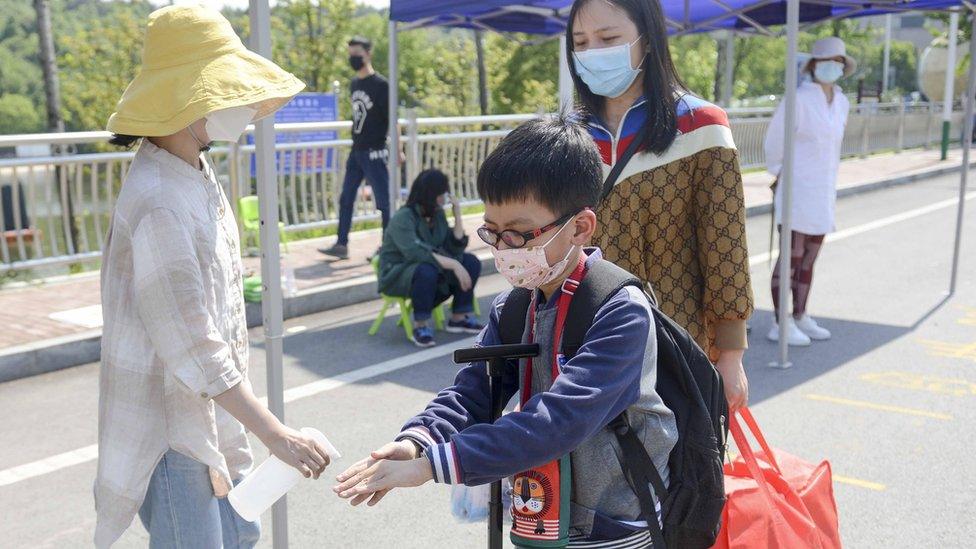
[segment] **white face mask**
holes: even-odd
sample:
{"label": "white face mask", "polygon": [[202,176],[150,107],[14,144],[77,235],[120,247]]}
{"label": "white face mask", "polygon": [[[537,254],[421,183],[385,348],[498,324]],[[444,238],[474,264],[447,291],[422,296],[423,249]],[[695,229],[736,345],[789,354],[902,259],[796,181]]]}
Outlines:
{"label": "white face mask", "polygon": [[237,142],[257,113],[257,110],[247,106],[241,106],[215,111],[206,117],[205,131],[211,141]]}
{"label": "white face mask", "polygon": [[513,286],[533,290],[551,282],[565,270],[577,246],[572,246],[563,259],[553,265],[549,265],[545,252],[547,247],[575,218],[570,220],[565,224],[543,245],[524,248],[513,248],[501,250],[491,247],[497,269]]}
{"label": "white face mask", "polygon": [[818,61],[814,69],[814,75],[817,81],[828,84],[831,84],[837,81],[843,74],[845,68],[844,64],[836,61]]}
{"label": "white face mask", "polygon": [[637,68],[631,67],[631,47],[641,41],[641,36],[629,44],[597,49],[591,49],[574,53],[574,64],[580,77],[590,89],[592,93],[610,98],[616,98],[623,94],[631,85],[640,73],[643,60],[639,63]]}

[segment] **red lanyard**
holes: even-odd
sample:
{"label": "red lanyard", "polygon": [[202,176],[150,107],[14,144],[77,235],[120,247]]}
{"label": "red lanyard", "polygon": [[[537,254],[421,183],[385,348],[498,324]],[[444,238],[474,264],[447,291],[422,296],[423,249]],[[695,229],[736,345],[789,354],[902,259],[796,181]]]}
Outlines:
{"label": "red lanyard", "polygon": [[[578,265],[567,280],[562,285],[556,304],[557,312],[554,330],[552,366],[552,376],[553,382],[559,376],[559,368],[560,344],[569,307],[574,295],[586,273],[586,256],[580,258]],[[529,357],[524,375],[521,394],[521,403],[523,407],[531,396],[533,361]],[[529,308],[529,343],[534,343],[536,297],[534,296]]]}

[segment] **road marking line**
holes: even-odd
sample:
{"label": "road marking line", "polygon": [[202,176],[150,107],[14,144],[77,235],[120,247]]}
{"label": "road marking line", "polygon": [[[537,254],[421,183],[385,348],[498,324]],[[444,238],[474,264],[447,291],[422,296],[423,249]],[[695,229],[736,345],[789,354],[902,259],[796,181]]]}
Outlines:
{"label": "road marking line", "polygon": [[890,387],[932,392],[938,394],[945,394],[955,396],[976,396],[976,385],[966,380],[913,374],[914,373],[890,371],[891,372],[877,372],[860,375],[860,379]]}
{"label": "road marking line", "polygon": [[971,325],[976,326],[976,308],[965,306],[956,306],[957,309],[965,311],[965,316],[957,320],[957,323],[967,325]]}
{"label": "road marking line", "polygon": [[951,415],[928,411],[874,403],[870,402],[846,399],[814,394],[807,394],[806,398],[812,400],[828,402],[855,407],[871,409],[924,417],[943,420],[953,420]]}
{"label": "road marking line", "polygon": [[[832,233],[825,238],[825,242],[834,242],[897,223],[918,217],[958,204],[959,198],[952,198],[900,213]],[[749,261],[750,266],[754,266],[770,260],[770,252],[766,252],[750,256]],[[976,197],[976,192],[970,192],[965,197],[966,201]]]}
{"label": "road marking line", "polygon": [[361,368],[332,377],[323,379],[285,390],[284,395],[284,402],[289,403],[371,378],[383,375],[447,355],[452,355],[455,350],[472,346],[476,340],[474,336],[456,342],[417,352],[373,365]]}
{"label": "road marking line", "polygon": [[[284,394],[286,403],[313,396],[368,379],[380,376],[447,355],[453,354],[454,350],[474,345],[476,338],[470,337],[451,343],[417,352],[334,376],[287,389]],[[97,444],[85,447],[0,471],[0,487],[9,485],[97,459],[98,449]],[[266,404],[266,396],[259,399]]]}
{"label": "road marking line", "polygon": [[936,340],[919,339],[919,342],[928,347],[930,355],[939,357],[954,358],[976,361],[976,342],[968,344],[959,344]]}
{"label": "road marking line", "polygon": [[887,487],[883,484],[847,477],[833,474],[832,479],[837,482],[851,485],[876,491],[884,491]]}
{"label": "road marking line", "polygon": [[[450,354],[458,347],[448,346],[423,351],[343,374],[290,389],[285,392],[285,403],[289,402],[404,368],[417,363]],[[0,472],[0,487],[96,459],[98,446],[93,445],[1,471]],[[952,198],[853,227],[828,235],[826,241],[833,242],[937,211],[958,204],[958,198]],[[901,412],[948,420],[951,416],[928,412],[900,409]],[[749,257],[750,267],[770,260],[769,251]],[[348,285],[373,277],[365,274],[357,279],[337,283],[336,286]],[[976,197],[976,192],[966,194],[966,201]],[[474,338],[458,342],[454,345],[472,343]],[[859,403],[866,407],[882,406]],[[890,407],[877,408],[893,411]],[[819,400],[831,400],[829,396]],[[807,395],[811,398],[817,395]]]}
{"label": "road marking line", "polygon": [[0,487],[12,484],[96,459],[98,448],[96,444],[85,447],[36,461],[0,471]]}

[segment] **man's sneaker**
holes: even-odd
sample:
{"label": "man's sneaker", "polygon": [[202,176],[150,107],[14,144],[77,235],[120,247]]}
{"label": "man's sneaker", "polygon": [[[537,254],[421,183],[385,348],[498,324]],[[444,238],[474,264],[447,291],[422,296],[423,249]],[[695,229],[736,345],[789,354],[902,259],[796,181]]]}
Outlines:
{"label": "man's sneaker", "polygon": [[449,320],[445,329],[450,333],[459,333],[478,334],[483,330],[484,326],[474,317],[470,315],[466,315],[461,321]]}
{"label": "man's sneaker", "polygon": [[[808,346],[812,343],[810,338],[797,327],[792,318],[788,320],[787,336],[788,334],[788,344],[791,346]],[[778,324],[775,321],[766,337],[771,341],[778,342],[780,333]]]}
{"label": "man's sneaker", "polygon": [[818,325],[814,319],[808,315],[804,314],[800,319],[795,320],[795,323],[798,328],[812,340],[821,341],[831,339],[831,332],[828,330]]}
{"label": "man's sneaker", "polygon": [[419,347],[431,347],[436,345],[433,336],[433,332],[431,328],[426,326],[414,328],[412,341]]}
{"label": "man's sneaker", "polygon": [[329,248],[319,248],[318,251],[323,254],[337,258],[343,260],[348,259],[348,246],[344,245],[336,244]]}

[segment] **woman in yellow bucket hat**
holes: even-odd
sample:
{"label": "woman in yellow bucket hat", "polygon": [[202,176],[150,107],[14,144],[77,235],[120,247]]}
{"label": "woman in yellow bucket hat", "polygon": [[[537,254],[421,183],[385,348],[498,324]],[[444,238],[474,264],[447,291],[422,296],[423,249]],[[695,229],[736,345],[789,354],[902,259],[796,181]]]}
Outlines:
{"label": "woman in yellow bucket hat", "polygon": [[101,293],[104,318],[99,405],[99,461],[94,493],[97,515],[95,546],[108,547],[120,537],[138,513],[150,535],[150,546],[253,547],[259,538],[260,527],[239,517],[224,497],[253,465],[245,429],[252,431],[276,457],[316,479],[329,462],[325,449],[309,437],[282,424],[256,399],[247,376],[248,344],[237,224],[212,167],[201,155],[212,141],[237,141],[251,121],[271,115],[305,87],[302,81],[246,48],[220,12],[200,7],[183,6],[162,8],[149,16],[141,71],[127,87],[108,123],[115,144],[129,146],[141,141],[117,200],[103,257]]}

